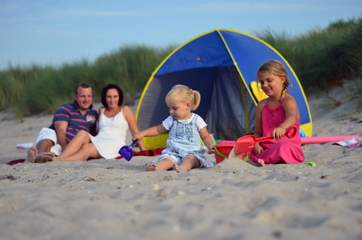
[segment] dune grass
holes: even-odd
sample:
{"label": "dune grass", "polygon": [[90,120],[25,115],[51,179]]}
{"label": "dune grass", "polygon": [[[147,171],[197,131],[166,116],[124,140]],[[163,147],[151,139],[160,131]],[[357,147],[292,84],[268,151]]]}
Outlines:
{"label": "dune grass", "polygon": [[[96,101],[102,87],[108,83],[116,83],[121,86],[126,94],[126,100],[130,103],[137,99],[145,84],[154,69],[174,47],[167,47],[160,49],[144,46],[125,46],[113,52],[101,56],[93,62],[85,60],[69,64],[65,64],[58,68],[47,66],[16,67],[10,66],[8,70],[0,71],[0,111],[7,109],[15,112],[19,118],[21,117],[42,112],[51,112],[59,105],[72,99],[74,87],[80,82],[90,83],[94,88]],[[345,21],[338,21],[331,24],[325,29],[319,29],[294,37],[290,37],[286,34],[281,34],[269,32],[268,31],[257,35],[280,51],[292,66],[302,83],[307,93],[324,90],[332,86],[339,85],[346,79],[361,78],[362,72],[362,18]]]}
{"label": "dune grass", "polygon": [[361,77],[362,73],[362,18],[345,21],[338,21],[329,25],[326,29],[315,30],[294,38],[290,38],[284,34],[276,34],[269,32],[264,32],[259,36],[280,51],[296,72],[304,87],[308,92],[322,90],[337,85],[341,85],[344,80]]}
{"label": "dune grass", "polygon": [[144,46],[126,46],[112,53],[106,54],[100,57],[94,62],[83,61],[70,64],[65,64],[59,68],[39,66],[23,67],[10,67],[8,70],[0,72],[0,111],[7,109],[15,112],[18,117],[26,116],[42,112],[51,112],[58,106],[73,99],[74,88],[81,82],[87,82],[93,86],[95,95],[95,101],[99,100],[99,94],[106,83],[115,83],[121,85],[126,95],[126,101],[131,104],[138,96],[145,82],[153,70],[162,60],[171,49],[170,47],[163,49],[156,49]]}

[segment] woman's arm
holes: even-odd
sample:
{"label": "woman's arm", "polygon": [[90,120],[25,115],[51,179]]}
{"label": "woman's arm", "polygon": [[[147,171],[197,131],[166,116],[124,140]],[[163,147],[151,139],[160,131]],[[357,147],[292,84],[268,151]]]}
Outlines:
{"label": "woman's arm", "polygon": [[138,126],[137,125],[136,118],[132,110],[127,106],[123,106],[123,113],[128,123],[128,125],[132,135],[133,136],[137,133],[139,132]]}
{"label": "woman's arm", "polygon": [[[123,113],[128,123],[129,128],[133,138],[137,139],[136,134],[139,133],[139,130],[137,125],[136,118],[132,110],[127,106],[123,106]],[[142,142],[140,141],[138,141],[138,145],[142,151],[143,149],[144,151],[144,147]]]}

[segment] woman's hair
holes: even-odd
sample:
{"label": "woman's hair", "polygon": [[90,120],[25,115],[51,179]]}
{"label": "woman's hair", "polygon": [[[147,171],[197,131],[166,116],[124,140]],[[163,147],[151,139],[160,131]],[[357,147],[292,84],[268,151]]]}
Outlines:
{"label": "woman's hair", "polygon": [[187,86],[183,85],[175,85],[168,93],[165,100],[167,105],[169,106],[176,102],[180,101],[186,103],[190,103],[191,105],[191,109],[192,111],[196,110],[200,103],[201,97],[200,93],[197,91],[192,89]]}
{"label": "woman's hair", "polygon": [[106,95],[108,90],[113,89],[117,90],[119,97],[118,106],[121,106],[123,103],[123,92],[121,88],[118,85],[114,84],[107,84],[102,90],[101,97],[101,101],[102,103],[105,108],[108,108],[108,105],[106,99]]}
{"label": "woman's hair", "polygon": [[287,72],[283,64],[280,62],[276,60],[270,60],[265,63],[259,68],[257,73],[259,74],[261,72],[266,72],[280,77],[284,77],[285,81],[284,82],[283,91],[287,89],[290,83],[289,80]]}

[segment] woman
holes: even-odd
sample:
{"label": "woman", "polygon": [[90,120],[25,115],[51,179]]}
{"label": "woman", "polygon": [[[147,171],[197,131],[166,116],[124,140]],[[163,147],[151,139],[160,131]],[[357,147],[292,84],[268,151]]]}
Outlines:
{"label": "woman", "polygon": [[99,132],[95,137],[84,131],[80,131],[67,146],[59,157],[52,158],[55,160],[86,160],[92,158],[100,158],[111,159],[119,156],[118,152],[119,148],[126,144],[126,134],[129,129],[133,137],[138,131],[135,116],[131,109],[127,106],[122,106],[123,100],[123,93],[120,87],[114,84],[109,84],[103,88],[102,93],[101,100],[104,107],[99,110]]}

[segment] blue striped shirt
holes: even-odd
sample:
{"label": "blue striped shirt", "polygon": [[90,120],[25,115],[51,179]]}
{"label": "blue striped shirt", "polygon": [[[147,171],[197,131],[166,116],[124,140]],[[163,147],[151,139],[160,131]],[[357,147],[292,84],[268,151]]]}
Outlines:
{"label": "blue striped shirt", "polygon": [[79,105],[76,102],[63,105],[57,109],[53,116],[53,120],[50,128],[55,130],[54,122],[59,121],[64,121],[68,123],[66,134],[66,139],[67,143],[71,141],[76,134],[81,130],[84,130],[93,134],[95,133],[96,129],[96,122],[98,118],[98,113],[91,108],[85,113],[87,114],[82,115],[79,110]]}

